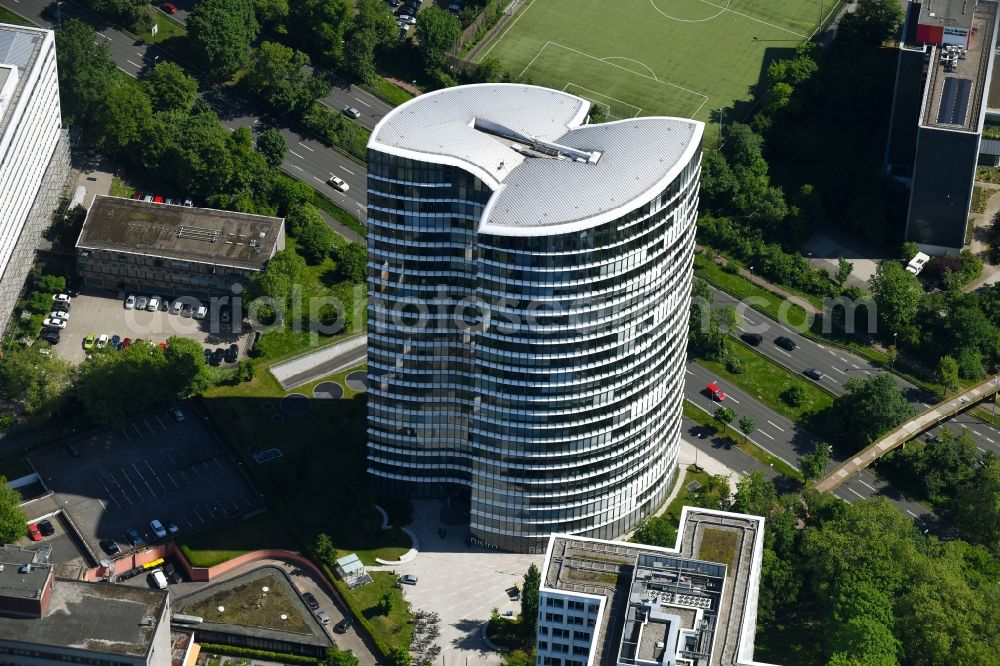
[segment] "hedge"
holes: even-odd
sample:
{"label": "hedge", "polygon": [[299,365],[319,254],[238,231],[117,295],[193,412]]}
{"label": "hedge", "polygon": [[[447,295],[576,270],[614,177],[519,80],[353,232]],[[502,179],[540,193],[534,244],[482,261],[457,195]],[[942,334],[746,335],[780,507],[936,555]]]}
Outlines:
{"label": "hedge", "polygon": [[[324,562],[319,564],[327,577],[334,585],[358,623],[362,625],[369,636],[380,655],[387,660],[390,656],[393,648],[381,637],[380,633],[370,622],[364,613],[364,609],[359,608],[345,583],[333,574],[329,567]],[[318,562],[317,558],[312,559]]]}
{"label": "hedge", "polygon": [[242,657],[272,661],[276,661],[282,663],[309,666],[321,666],[324,662],[315,658],[292,654],[275,652],[218,644],[200,643],[201,653],[207,653],[218,654],[227,656]]}

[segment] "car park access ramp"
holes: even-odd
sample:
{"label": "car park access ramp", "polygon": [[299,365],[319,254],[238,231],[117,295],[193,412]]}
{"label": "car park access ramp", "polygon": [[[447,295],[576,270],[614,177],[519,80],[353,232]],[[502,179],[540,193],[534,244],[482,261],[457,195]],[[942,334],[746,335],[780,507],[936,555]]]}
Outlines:
{"label": "car park access ramp", "polygon": [[813,489],[823,492],[829,492],[888,452],[944,420],[974,405],[984,399],[996,394],[1000,391],[1000,375],[994,376],[959,394],[924,411],[845,461],[815,483]]}

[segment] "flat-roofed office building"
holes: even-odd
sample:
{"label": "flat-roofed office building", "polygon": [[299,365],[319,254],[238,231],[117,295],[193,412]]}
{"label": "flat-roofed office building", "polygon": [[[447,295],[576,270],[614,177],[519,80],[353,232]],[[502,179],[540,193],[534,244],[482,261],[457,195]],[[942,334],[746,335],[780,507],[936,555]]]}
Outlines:
{"label": "flat-roofed office building", "polygon": [[0,24],[0,332],[5,330],[34,260],[41,235],[57,205],[69,173],[69,145],[67,132],[62,130],[54,32],[42,29]]}
{"label": "flat-roofed office building", "polygon": [[588,125],[589,101],[562,92],[522,84],[488,84],[452,88],[421,96],[390,112],[373,131],[369,147],[369,323],[368,330],[369,416],[368,469],[383,490],[404,495],[448,497],[468,512],[473,538],[483,545],[514,551],[544,552],[550,533],[563,532],[613,538],[629,530],[662,502],[676,471],[703,124],[687,119],[651,117]]}

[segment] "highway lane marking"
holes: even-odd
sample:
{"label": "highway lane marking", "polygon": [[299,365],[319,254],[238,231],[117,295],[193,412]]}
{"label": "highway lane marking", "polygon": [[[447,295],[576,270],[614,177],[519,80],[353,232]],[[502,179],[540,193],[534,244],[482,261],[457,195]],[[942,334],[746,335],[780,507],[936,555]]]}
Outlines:
{"label": "highway lane marking", "polygon": [[372,108],[371,105],[365,102],[359,98],[355,96],[354,99],[356,100],[367,107]]}
{"label": "highway lane marking", "polygon": [[292,165],[293,167],[298,169],[299,171],[303,171],[305,170],[301,167],[297,165]]}
{"label": "highway lane marking", "polygon": [[974,429],[973,428],[973,432],[978,436],[980,437],[984,437],[986,436],[982,433]]}
{"label": "highway lane marking", "polygon": [[695,374],[693,372],[688,369],[685,369],[686,373],[691,375]]}
{"label": "highway lane marking", "polygon": [[127,59],[126,62],[136,67],[141,69],[142,66],[132,61]]}
{"label": "highway lane marking", "polygon": [[353,175],[356,173],[352,171],[341,165],[337,165],[340,166],[338,167],[349,173]]}
{"label": "highway lane marking", "polygon": [[834,370],[841,373],[842,374],[846,375],[847,373],[843,371],[836,367],[833,367],[833,371]]}
{"label": "highway lane marking", "polygon": [[[838,357],[839,359],[840,360],[846,364],[850,363],[846,359],[842,357]],[[857,367],[856,365],[855,367]]]}
{"label": "highway lane marking", "polygon": [[865,486],[874,492],[878,492],[877,489],[868,484],[859,478],[858,480],[861,484]]}
{"label": "highway lane marking", "polygon": [[777,349],[779,352],[784,354],[790,358],[792,358],[791,354],[781,349]]}
{"label": "highway lane marking", "polygon": [[959,423],[960,426],[964,428],[968,429],[968,427],[967,425],[963,423]]}
{"label": "highway lane marking", "polygon": [[312,152],[315,152],[315,150],[308,146],[300,142],[296,142],[299,143],[297,144],[308,150]]}
{"label": "highway lane marking", "polygon": [[824,375],[824,379],[825,378],[837,384],[837,380],[833,379],[832,376],[828,375]]}
{"label": "highway lane marking", "polygon": [[851,492],[863,499],[865,499],[865,496],[862,495],[856,491],[852,488],[848,487],[847,489]]}
{"label": "highway lane marking", "polygon": [[740,402],[731,396],[727,396],[727,398],[733,401],[734,403],[739,404],[740,404]]}
{"label": "highway lane marking", "polygon": [[772,422],[768,420],[767,423],[779,430],[779,431],[784,432],[784,430],[783,429]]}
{"label": "highway lane marking", "polygon": [[313,178],[319,182],[323,183],[326,182],[317,177],[313,176]]}
{"label": "highway lane marking", "polygon": [[995,444],[994,440],[988,437],[985,437],[985,439],[991,443]]}
{"label": "highway lane marking", "polygon": [[234,132],[235,130],[236,129],[228,126],[225,128],[231,132]]}
{"label": "highway lane marking", "polygon": [[109,37],[103,34],[104,33],[97,32],[96,34],[101,37],[109,41],[111,41],[113,40]]}
{"label": "highway lane marking", "polygon": [[915,518],[919,518],[919,516],[908,509],[906,509],[906,512]]}
{"label": "highway lane marking", "polygon": [[297,157],[301,159],[304,159],[303,156],[290,149],[289,148],[288,152]]}
{"label": "highway lane marking", "polygon": [[825,349],[826,348],[822,345],[818,343],[815,343],[817,347],[821,349]]}
{"label": "highway lane marking", "polygon": [[867,375],[871,375],[871,372],[867,371],[869,370],[864,370],[864,373]]}
{"label": "highway lane marking", "polygon": [[761,430],[758,430],[759,433],[764,435],[766,436],[773,441],[774,439],[774,437],[769,434],[765,431]]}
{"label": "highway lane marking", "polygon": [[920,404],[926,408],[930,409],[930,405],[929,405],[925,403],[921,402]]}
{"label": "highway lane marking", "polygon": [[860,370],[861,369],[858,365],[851,363],[850,365],[854,368]]}
{"label": "highway lane marking", "polygon": [[981,447],[977,446],[977,449],[984,453],[987,451]]}
{"label": "highway lane marking", "polygon": [[836,356],[836,352],[835,352],[832,350],[827,350],[830,354]]}

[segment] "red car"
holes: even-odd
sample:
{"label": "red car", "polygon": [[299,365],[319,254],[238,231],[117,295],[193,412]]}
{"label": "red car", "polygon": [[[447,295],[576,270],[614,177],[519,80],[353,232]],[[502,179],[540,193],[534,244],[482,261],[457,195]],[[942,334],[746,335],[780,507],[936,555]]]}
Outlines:
{"label": "red car", "polygon": [[36,524],[33,523],[28,525],[28,535],[32,541],[41,541],[43,537],[38,528]]}
{"label": "red car", "polygon": [[160,342],[158,346],[159,346],[164,353],[166,352],[167,348],[167,344],[164,342]]}
{"label": "red car", "polygon": [[710,383],[707,387],[708,394],[713,400],[721,402],[725,400],[727,396],[724,392],[722,392],[719,386],[714,383]]}
{"label": "red car", "polygon": [[121,343],[119,348],[122,349],[126,348],[132,344],[132,340],[131,339],[126,337]]}
{"label": "red car", "polygon": [[162,204],[163,202],[164,204],[164,197],[161,195],[157,195],[153,197],[153,202]]}
{"label": "red car", "polygon": [[178,11],[177,7],[173,4],[169,2],[166,2],[161,5],[164,12],[170,14],[174,14]]}

